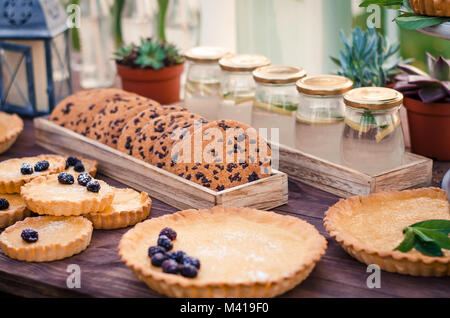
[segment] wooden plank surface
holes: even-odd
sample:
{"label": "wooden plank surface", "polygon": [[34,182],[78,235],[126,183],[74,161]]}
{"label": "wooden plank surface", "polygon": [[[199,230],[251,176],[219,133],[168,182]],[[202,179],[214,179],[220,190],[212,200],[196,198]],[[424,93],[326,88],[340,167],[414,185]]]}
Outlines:
{"label": "wooden plank surface", "polygon": [[[69,259],[43,264],[18,262],[0,254],[0,291],[28,297],[59,296],[126,297],[161,297],[138,280],[134,274],[121,262],[117,252],[117,246],[121,237],[128,229],[111,231],[95,230],[91,244],[86,251]],[[327,208],[339,199],[335,196],[296,181],[289,181],[289,203],[275,209],[278,213],[296,216],[313,224],[328,239],[328,250],[308,279],[291,291],[281,297],[450,297],[450,277],[440,278],[421,278],[382,272],[380,289],[369,289],[366,285],[367,274],[366,266],[348,256],[339,245],[326,234],[322,222],[323,215]],[[0,160],[45,153],[45,150],[35,145],[34,140],[32,122],[26,119],[24,132],[12,149],[0,156]],[[68,289],[65,284],[69,274],[65,271],[70,264],[78,264],[81,268],[81,289]],[[177,210],[155,199],[154,198],[150,217],[157,217]],[[450,167],[450,163],[435,163],[435,176],[433,180],[436,185],[444,171]],[[105,177],[99,177],[115,186],[122,186],[118,182]]]}

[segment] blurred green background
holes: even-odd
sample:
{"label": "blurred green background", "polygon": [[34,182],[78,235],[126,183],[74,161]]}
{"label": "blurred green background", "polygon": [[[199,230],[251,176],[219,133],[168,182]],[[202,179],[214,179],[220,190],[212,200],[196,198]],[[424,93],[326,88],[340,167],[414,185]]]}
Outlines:
{"label": "blurred green background", "polygon": [[[441,55],[446,58],[450,58],[450,41],[430,36],[414,30],[406,30],[396,27],[398,28],[400,45],[400,53],[403,58],[412,58],[415,60],[412,64],[423,70],[426,70],[426,57],[425,53],[428,52],[435,56]],[[353,16],[352,27],[358,26],[366,30],[366,20],[370,13],[363,12]],[[385,26],[390,23],[396,25],[396,23],[392,22],[385,9],[384,8],[382,14],[383,24],[381,25]],[[385,34],[387,33],[386,27],[382,27],[379,31]],[[361,0],[356,0],[359,4]]]}

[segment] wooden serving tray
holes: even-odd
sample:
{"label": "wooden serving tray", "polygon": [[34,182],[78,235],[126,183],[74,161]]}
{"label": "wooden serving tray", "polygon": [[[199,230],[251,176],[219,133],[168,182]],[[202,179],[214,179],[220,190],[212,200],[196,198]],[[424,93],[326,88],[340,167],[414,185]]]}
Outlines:
{"label": "wooden serving tray", "polygon": [[379,191],[398,190],[428,186],[431,185],[433,161],[427,158],[407,152],[405,153],[405,157],[403,165],[391,170],[375,175],[369,175],[345,166],[339,165],[314,156],[284,145],[279,145],[279,169],[289,175],[289,177],[325,191],[343,197],[347,197],[355,195],[363,195]]}
{"label": "wooden serving tray", "polygon": [[62,155],[76,155],[97,160],[99,164],[99,171],[103,174],[131,187],[149,193],[149,195],[174,207],[182,210],[191,208],[200,209],[208,209],[218,205],[242,207],[250,207],[258,209],[268,210],[288,203],[288,179],[285,173],[274,170],[272,176],[222,191],[216,192],[149,164],[89,138],[85,137],[70,130],[50,122],[47,116],[34,119],[36,143],[45,148]]}

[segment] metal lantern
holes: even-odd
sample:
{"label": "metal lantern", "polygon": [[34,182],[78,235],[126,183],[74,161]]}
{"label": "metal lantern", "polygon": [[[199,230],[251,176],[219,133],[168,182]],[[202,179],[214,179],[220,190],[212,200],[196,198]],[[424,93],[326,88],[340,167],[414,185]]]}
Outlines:
{"label": "metal lantern", "polygon": [[0,0],[0,110],[17,113],[27,116],[37,116],[50,113],[57,103],[72,92],[71,82],[68,29],[66,21],[67,16],[59,0]]}

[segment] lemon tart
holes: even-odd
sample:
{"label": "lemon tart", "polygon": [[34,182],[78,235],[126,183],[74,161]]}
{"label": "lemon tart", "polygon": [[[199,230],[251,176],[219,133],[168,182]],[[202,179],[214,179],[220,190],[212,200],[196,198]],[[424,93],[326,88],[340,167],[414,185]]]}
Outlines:
{"label": "lemon tart", "polygon": [[90,242],[93,229],[90,221],[83,217],[69,217],[42,216],[38,217],[30,217],[16,223],[6,229],[0,236],[0,246],[4,254],[12,258],[29,262],[45,262],[63,259],[79,253],[86,249]]}
{"label": "lemon tart", "polygon": [[[139,279],[143,281],[151,288],[170,297],[273,297],[279,295],[293,288],[305,280],[326,250],[326,241],[313,226],[297,218],[253,209],[216,206],[210,210],[187,210],[148,220],[138,224],[123,236],[119,245],[119,253],[123,261],[132,269]],[[168,273],[153,264],[153,260],[148,256],[152,251],[157,242],[161,245],[181,251],[198,259],[198,274],[193,278]],[[166,230],[173,233],[173,242],[168,242],[168,237],[163,237],[159,234]]]}
{"label": "lemon tart", "polygon": [[68,216],[86,214],[105,210],[112,202],[114,197],[114,192],[112,188],[103,181],[95,180],[94,182],[97,186],[96,192],[89,191],[88,185],[82,185],[72,177],[69,182],[63,183],[61,176],[72,176],[66,173],[62,173],[58,175],[52,175],[44,177],[40,177],[24,185],[21,190],[21,194],[30,210],[39,214],[46,215]]}
{"label": "lemon tart", "polygon": [[415,249],[405,252],[395,250],[404,239],[404,229],[412,224],[429,220],[450,220],[450,212],[445,190],[434,188],[424,188],[415,190],[380,192],[364,196],[358,196],[340,200],[337,204],[328,209],[324,222],[327,231],[351,256],[366,264],[378,264],[380,268],[387,271],[418,276],[450,276],[450,250],[445,250],[442,256],[436,257],[423,254]]}
{"label": "lemon tart", "polygon": [[25,202],[21,196],[17,194],[0,194],[0,228],[4,228],[13,224],[18,221],[22,220],[30,215],[30,211],[26,207]]}
{"label": "lemon tart", "polygon": [[147,193],[143,192],[140,193],[131,189],[125,189],[113,188],[114,194],[114,198],[111,205],[101,212],[91,213],[85,216],[93,223],[94,229],[115,229],[122,228],[133,225],[147,218],[150,212],[151,204],[152,202]]}
{"label": "lemon tart", "polygon": [[[65,167],[65,160],[63,157],[56,155],[41,155],[33,157],[15,158],[0,162],[0,193],[20,193],[20,188],[26,183],[40,176],[43,176],[61,172]],[[41,166],[37,169],[36,169],[38,162]]]}
{"label": "lemon tart", "polygon": [[22,119],[18,115],[14,114],[8,114],[4,112],[0,112],[0,154],[6,151],[13,145],[17,138],[23,130],[24,125]]}

